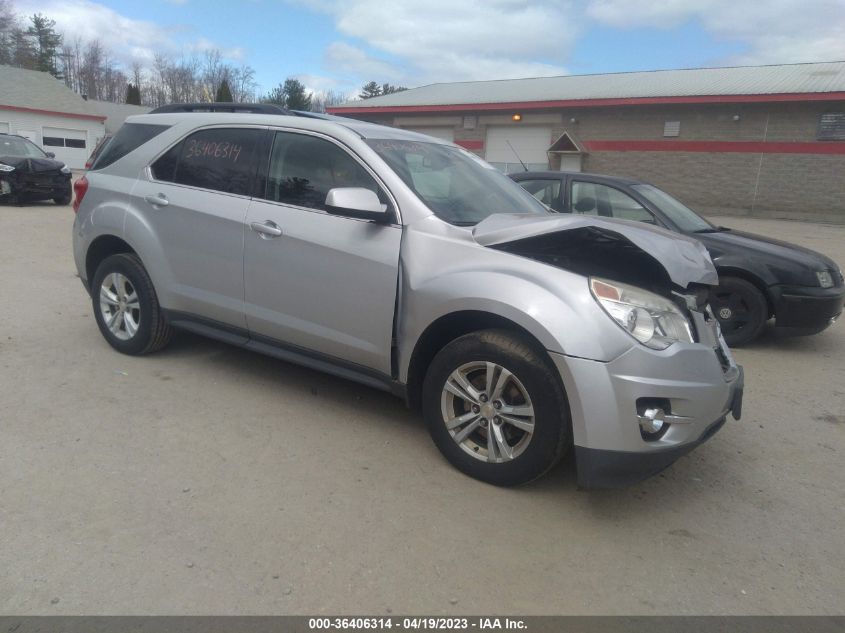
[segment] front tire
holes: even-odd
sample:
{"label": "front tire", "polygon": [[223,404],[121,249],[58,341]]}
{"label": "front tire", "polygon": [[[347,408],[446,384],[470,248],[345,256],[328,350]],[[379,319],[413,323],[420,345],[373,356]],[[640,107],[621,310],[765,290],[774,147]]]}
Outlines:
{"label": "front tire", "polygon": [[436,355],[429,368],[423,384],[423,411],[433,440],[445,457],[459,470],[470,476],[495,485],[510,486],[525,484],[542,476],[559,462],[571,444],[571,427],[566,400],[561,385],[549,360],[523,337],[505,330],[485,330],[463,336],[450,343]]}
{"label": "front tire", "polygon": [[719,286],[712,290],[710,300],[711,307],[720,325],[725,340],[730,347],[737,347],[749,343],[760,335],[768,319],[769,314],[767,301],[762,292],[753,284],[743,279],[736,277],[726,276],[720,278]]}
{"label": "front tire", "polygon": [[98,266],[92,281],[92,300],[96,320],[102,334],[109,344],[116,350],[129,355],[142,355],[156,351],[164,347],[172,338],[172,329],[164,318],[151,280],[139,258],[133,254],[116,254],[107,258]]}

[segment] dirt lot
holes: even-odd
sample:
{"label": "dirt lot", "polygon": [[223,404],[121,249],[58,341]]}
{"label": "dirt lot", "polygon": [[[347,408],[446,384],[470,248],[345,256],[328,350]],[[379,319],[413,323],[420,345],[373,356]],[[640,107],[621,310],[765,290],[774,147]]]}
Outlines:
{"label": "dirt lot", "polygon": [[[250,614],[315,613],[640,614],[842,614],[845,578],[845,323],[814,337],[779,340],[771,335],[736,354],[747,370],[745,416],[663,474],[631,489],[601,492],[577,491],[572,467],[563,466],[536,485],[514,490],[492,488],[457,473],[439,456],[417,415],[386,394],[186,334],[164,353],[133,359],[113,352],[99,334],[72,261],[70,207],[0,208],[0,614]],[[783,238],[823,251],[845,265],[845,227],[724,218],[721,223]]]}

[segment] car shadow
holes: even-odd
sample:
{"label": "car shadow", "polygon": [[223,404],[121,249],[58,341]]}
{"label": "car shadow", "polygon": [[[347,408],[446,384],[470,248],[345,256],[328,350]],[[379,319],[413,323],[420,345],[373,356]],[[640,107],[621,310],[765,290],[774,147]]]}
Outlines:
{"label": "car shadow", "polygon": [[732,348],[732,351],[740,352],[745,351],[778,351],[802,354],[812,354],[838,352],[845,352],[841,345],[842,338],[832,334],[831,330],[838,327],[842,327],[842,323],[836,322],[823,331],[814,335],[799,336],[787,334],[780,331],[769,323],[761,334],[754,340],[740,347]]}
{"label": "car shadow", "polygon": [[[311,369],[187,332],[179,332],[167,348],[156,354],[159,359],[203,361],[226,366],[227,371],[249,382],[268,382],[323,400],[327,406],[355,407],[357,413],[367,418],[369,424],[382,428],[390,435],[399,425],[418,434],[432,451],[437,452],[429,440],[425,422],[420,411],[408,409],[403,400],[389,393]],[[656,511],[670,502],[675,508],[680,504],[697,503],[695,488],[720,486],[727,479],[735,479],[731,468],[725,469],[726,454],[722,454],[720,443],[709,442],[692,454],[684,457],[661,473],[645,481],[625,488],[585,490],[578,487],[575,461],[571,450],[565,459],[540,479],[515,489],[522,495],[564,503],[586,504],[590,512],[612,520]],[[442,468],[452,468],[444,458]]]}
{"label": "car shadow", "polygon": [[417,415],[406,407],[403,400],[387,392],[302,366],[180,330],[166,349],[156,355],[162,358],[179,359],[210,359],[216,364],[222,364],[247,380],[270,381],[302,393],[325,399],[334,404],[349,406],[351,401],[361,414],[372,414],[376,418],[388,417],[395,423],[416,424]]}

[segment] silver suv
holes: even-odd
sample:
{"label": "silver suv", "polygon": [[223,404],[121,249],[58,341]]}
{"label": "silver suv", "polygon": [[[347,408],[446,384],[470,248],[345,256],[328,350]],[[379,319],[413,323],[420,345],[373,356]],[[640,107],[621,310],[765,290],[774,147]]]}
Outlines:
{"label": "silver suv", "polygon": [[347,119],[300,114],[170,113],[130,117],[76,188],[73,248],[79,275],[91,295],[97,323],[108,344],[125,354],[145,354],[165,347],[175,329],[188,330],[395,393],[422,410],[434,442],[453,466],[474,477],[498,485],[522,484],[543,475],[573,448],[580,486],[618,486],[658,472],[718,431],[730,413],[739,418],[743,379],[706,304],[709,287],[718,281],[708,253],[697,241],[642,224],[596,217],[555,215],[515,183],[463,148],[423,135]]}

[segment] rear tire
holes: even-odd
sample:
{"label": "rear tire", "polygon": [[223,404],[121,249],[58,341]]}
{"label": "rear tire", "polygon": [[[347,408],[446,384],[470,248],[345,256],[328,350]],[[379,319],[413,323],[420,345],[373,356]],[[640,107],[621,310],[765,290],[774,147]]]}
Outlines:
{"label": "rear tire", "polygon": [[423,412],[433,440],[442,453],[457,469],[474,478],[499,486],[511,486],[525,484],[542,476],[559,462],[566,453],[571,443],[571,427],[566,399],[552,363],[525,338],[507,330],[484,330],[460,337],[447,345],[433,359],[423,383]]}
{"label": "rear tire", "polygon": [[134,254],[116,254],[107,258],[98,266],[92,281],[92,300],[95,317],[102,334],[109,344],[116,350],[129,355],[143,355],[162,349],[172,339],[172,329],[165,320],[151,280],[139,258]]}
{"label": "rear tire", "polygon": [[60,197],[53,198],[53,202],[57,205],[62,206],[66,206],[70,204],[72,200],[72,194],[67,194]]}
{"label": "rear tire", "polygon": [[753,284],[743,279],[736,277],[726,276],[720,278],[719,286],[710,292],[710,301],[711,307],[720,324],[723,335],[728,345],[732,347],[737,347],[749,343],[760,335],[768,319],[769,313],[767,301],[762,292]]}

